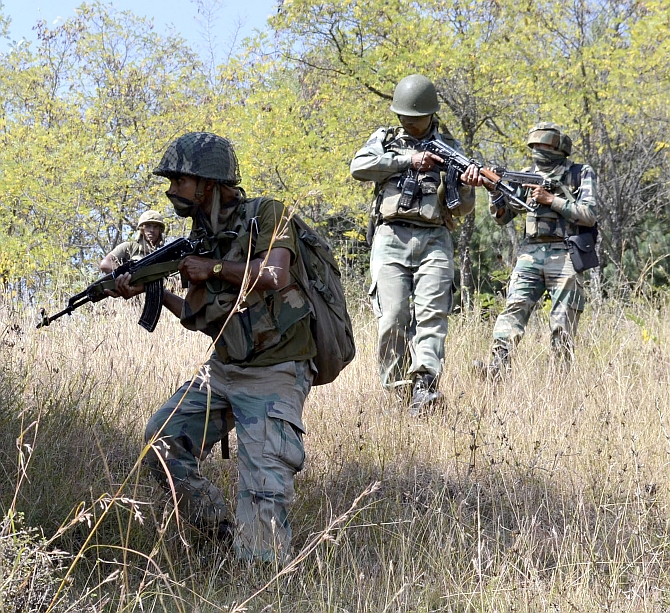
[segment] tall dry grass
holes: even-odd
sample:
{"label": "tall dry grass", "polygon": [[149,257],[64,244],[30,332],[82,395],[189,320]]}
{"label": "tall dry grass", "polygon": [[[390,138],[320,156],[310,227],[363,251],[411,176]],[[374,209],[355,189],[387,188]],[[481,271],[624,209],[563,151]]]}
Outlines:
{"label": "tall dry grass", "polygon": [[[443,380],[445,407],[422,419],[412,420],[379,387],[375,364],[376,324],[362,301],[353,308],[359,356],[332,385],[313,389],[305,409],[307,465],[297,479],[297,495],[292,514],[296,563],[284,570],[240,564],[212,543],[191,540],[177,529],[169,501],[138,464],[147,417],[208,357],[208,338],[182,329],[168,312],[151,335],[135,324],[141,306],[108,299],[37,332],[32,309],[17,314],[6,300],[0,308],[0,464],[2,471],[0,545],[2,610],[378,612],[391,611],[665,611],[670,609],[669,469],[670,445],[670,306],[641,302],[633,305],[607,304],[588,309],[580,326],[575,367],[567,378],[551,370],[546,314],[538,310],[516,357],[512,378],[498,386],[478,381],[468,366],[487,352],[493,323],[474,315],[452,318]],[[216,450],[202,468],[235,501],[235,461],[223,461]],[[20,598],[25,608],[11,608]]]}

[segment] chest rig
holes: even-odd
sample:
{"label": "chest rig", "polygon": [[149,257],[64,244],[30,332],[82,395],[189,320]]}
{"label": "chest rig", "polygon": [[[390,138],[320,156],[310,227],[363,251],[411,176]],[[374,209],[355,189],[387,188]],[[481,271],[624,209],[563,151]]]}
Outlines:
{"label": "chest rig", "polygon": [[[554,238],[558,241],[580,233],[580,226],[569,221],[561,215],[553,210],[548,206],[540,206],[535,210],[526,214],[525,234],[527,239],[550,239]],[[558,181],[558,188],[552,191],[556,196],[564,198],[570,202],[575,202],[581,183],[581,175],[582,165],[568,162],[569,166],[563,163],[546,175],[547,179]],[[530,172],[538,172],[533,166]]]}
{"label": "chest rig", "polygon": [[[379,219],[383,222],[405,221],[422,225],[445,225],[442,198],[442,193],[439,189],[444,173],[435,166],[431,171],[420,172],[409,169],[391,176],[386,182],[377,186],[377,194],[375,204]],[[383,144],[384,150],[400,155],[412,155],[418,152],[416,146],[419,141],[407,134],[400,128],[391,128],[387,131]],[[452,144],[435,130],[429,134],[428,138],[436,138]]]}
{"label": "chest rig", "polygon": [[[310,314],[310,306],[292,275],[293,282],[281,289],[265,291],[251,290],[241,294],[240,287],[215,277],[209,279],[204,283],[189,287],[180,321],[186,328],[204,332],[214,339],[218,356],[224,362],[249,362],[258,354],[279,344],[284,334],[293,324]],[[254,214],[261,204],[251,200],[240,204],[227,228],[209,239],[214,259],[240,263],[244,263],[254,258],[255,244],[259,231],[258,218]],[[201,230],[194,228],[196,233]]]}

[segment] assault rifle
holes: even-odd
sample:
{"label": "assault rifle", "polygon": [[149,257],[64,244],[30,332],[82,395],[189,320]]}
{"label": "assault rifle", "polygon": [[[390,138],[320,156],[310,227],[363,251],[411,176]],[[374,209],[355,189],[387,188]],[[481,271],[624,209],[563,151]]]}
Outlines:
{"label": "assault rifle", "polygon": [[503,167],[495,167],[492,170],[501,177],[502,180],[510,184],[515,189],[523,185],[538,185],[542,187],[546,190],[553,193],[559,189],[560,183],[556,180],[550,180],[537,173],[511,171]]}
{"label": "assault rifle", "polygon": [[[560,182],[552,179],[548,179],[537,173],[510,171],[503,167],[498,167],[493,169],[496,174],[500,175],[502,180],[510,184],[515,190],[524,185],[539,185],[548,192],[556,194],[561,186]],[[540,206],[533,197],[528,203],[536,209]]]}
{"label": "assault rifle", "polygon": [[[442,141],[432,140],[419,142],[417,149],[430,152],[445,160],[443,166],[447,172],[447,208],[454,208],[458,206],[460,201],[457,190],[456,183],[457,175],[464,172],[471,163],[478,167],[480,174],[494,183],[496,190],[502,192],[506,199],[517,207],[531,212],[536,210],[540,204],[532,202],[528,203],[516,195],[516,186],[510,185],[509,180],[496,173],[494,169],[485,168],[481,163],[476,160],[468,158]],[[517,173],[521,175],[530,173]]]}
{"label": "assault rifle", "polygon": [[204,250],[203,239],[194,240],[179,238],[139,260],[126,262],[110,273],[100,278],[81,292],[71,297],[66,308],[52,316],[47,316],[45,310],[41,310],[42,320],[36,328],[47,326],[53,321],[73,311],[87,303],[94,303],[108,297],[104,290],[115,288],[115,280],[124,273],[131,273],[130,285],[145,285],[145,299],[143,311],[138,324],[153,333],[160,317],[164,292],[163,279],[177,271],[180,262],[188,255],[211,256],[212,253]]}

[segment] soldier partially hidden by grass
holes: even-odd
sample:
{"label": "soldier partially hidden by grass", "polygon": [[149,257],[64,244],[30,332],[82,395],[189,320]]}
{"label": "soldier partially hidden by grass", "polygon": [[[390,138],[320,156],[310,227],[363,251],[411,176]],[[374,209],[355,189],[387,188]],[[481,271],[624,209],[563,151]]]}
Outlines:
{"label": "soldier partially hidden by grass", "polygon": [[137,233],[131,240],[121,243],[102,259],[99,264],[100,270],[104,273],[109,273],[125,262],[140,259],[144,257],[163,245],[164,240],[165,224],[163,216],[159,212],[152,210],[148,210],[141,215],[138,222]]}
{"label": "soldier partially hidden by grass", "polygon": [[[312,360],[317,351],[310,329],[310,307],[297,282],[293,265],[299,256],[295,232],[282,203],[272,199],[249,200],[241,187],[237,160],[231,143],[218,135],[197,132],[185,134],[170,144],[154,174],[170,179],[167,195],[179,216],[193,218],[192,237],[206,237],[214,257],[187,256],[180,264],[180,271],[190,284],[185,300],[168,291],[162,304],[179,317],[185,327],[208,334],[215,340],[215,351],[201,368],[196,384],[185,383],[151,418],[146,429],[146,439],[152,446],[146,460],[159,482],[175,488],[181,512],[204,531],[226,540],[234,535],[234,548],[239,559],[284,562],[290,554],[291,534],[287,513],[294,494],[294,476],[304,465],[302,409],[313,380]],[[199,466],[219,440],[224,444],[232,427],[237,433],[239,472],[236,520],[233,526],[221,491],[200,473]],[[115,293],[127,299],[143,290],[129,284],[129,274],[118,278]],[[258,211],[252,220],[247,219],[246,208]],[[241,291],[244,297],[239,309],[237,303]]]}

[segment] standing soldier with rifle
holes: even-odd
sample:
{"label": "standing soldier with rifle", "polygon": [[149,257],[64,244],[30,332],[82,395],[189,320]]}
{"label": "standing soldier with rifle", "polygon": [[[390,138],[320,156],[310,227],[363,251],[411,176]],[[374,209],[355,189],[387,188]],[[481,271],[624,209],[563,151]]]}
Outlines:
{"label": "standing soldier with rifle", "polygon": [[[185,300],[166,290],[162,304],[179,317],[186,328],[206,333],[214,339],[215,349],[193,385],[185,383],[149,421],[145,436],[151,446],[146,459],[153,474],[165,487],[174,486],[181,510],[191,523],[206,533],[226,541],[232,539],[238,559],[283,562],[290,556],[291,530],[287,515],[294,493],[294,475],[302,469],[304,460],[302,409],[313,380],[312,359],[317,351],[310,327],[310,305],[296,282],[294,264],[299,255],[296,234],[283,204],[270,198],[248,200],[241,187],[237,160],[231,142],[212,133],[188,133],[171,142],[154,173],[171,181],[167,194],[179,216],[193,219],[192,238],[206,237],[211,257],[185,256],[178,269],[190,284]],[[227,454],[227,435],[233,427],[237,432],[239,476],[235,525],[231,521],[221,490],[200,473],[200,464],[219,440]],[[113,293],[128,299],[143,289],[130,283],[130,273],[118,277]],[[247,220],[247,208],[257,212]]]}
{"label": "standing soldier with rifle", "polygon": [[100,270],[105,273],[110,273],[120,265],[130,261],[141,259],[163,245],[164,238],[165,224],[163,217],[159,212],[152,210],[147,210],[140,216],[136,234],[131,240],[120,244],[102,259],[99,264]]}
{"label": "standing soldier with rifle", "polygon": [[[435,87],[427,77],[416,74],[402,79],[395,88],[391,110],[396,113],[402,126],[378,129],[352,159],[350,170],[355,179],[375,182],[375,202],[371,223],[373,234],[370,268],[372,281],[370,295],[378,323],[378,360],[382,386],[403,396],[411,385],[410,415],[417,416],[439,399],[438,384],[444,356],[449,314],[451,310],[454,269],[454,251],[450,231],[455,228],[454,218],[472,212],[475,204],[474,189],[459,182],[457,175],[445,172],[446,160],[431,152],[420,149],[423,142],[438,141],[460,150],[460,146],[447,131],[440,132],[439,120],[436,114],[440,107]],[[455,194],[447,207],[446,192]]]}
{"label": "standing soldier with rifle", "polygon": [[[475,360],[475,369],[484,377],[497,380],[509,371],[511,353],[521,340],[533,308],[547,290],[553,303],[550,313],[551,345],[553,356],[564,371],[569,369],[574,353],[574,336],[586,301],[582,271],[597,265],[595,254],[597,212],[595,194],[595,176],[591,166],[573,163],[568,159],[572,150],[572,141],[556,123],[542,122],[530,128],[527,144],[532,151],[533,167],[526,169],[545,178],[544,185],[528,182],[518,187],[517,195],[527,203],[524,208],[519,207],[486,178],[474,170],[466,172],[463,180],[470,185],[485,186],[490,192],[490,211],[497,224],[506,225],[520,213],[526,212],[525,235],[510,281],[505,309],[496,320],[493,335],[492,360],[488,365]],[[523,173],[516,173],[520,181]]]}

